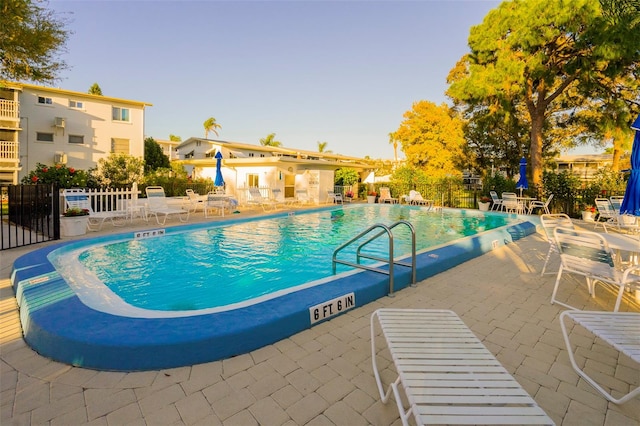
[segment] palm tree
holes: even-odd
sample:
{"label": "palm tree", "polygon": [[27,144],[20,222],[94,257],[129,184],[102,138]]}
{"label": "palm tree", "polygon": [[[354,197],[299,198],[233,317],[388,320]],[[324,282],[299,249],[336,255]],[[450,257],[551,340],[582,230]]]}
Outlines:
{"label": "palm tree", "polygon": [[394,154],[394,163],[397,164],[398,160],[397,151],[398,143],[398,139],[397,141],[395,133],[391,132],[393,133],[389,133],[389,143],[391,143],[393,144]]}
{"label": "palm tree", "polygon": [[323,153],[321,152],[330,153],[333,151],[329,150],[326,150],[326,148],[328,144],[328,142],[319,142],[319,141],[317,142],[318,146],[318,152]]}
{"label": "palm tree", "polygon": [[268,146],[279,147],[283,145],[280,141],[276,141],[275,138],[275,133],[271,133],[264,138],[260,139],[260,144],[263,146]]}
{"label": "palm tree", "polygon": [[218,135],[217,129],[221,129],[221,125],[217,123],[215,117],[211,117],[204,121],[203,125],[205,130],[205,139],[208,139],[208,134],[210,131],[214,133],[217,137]]}

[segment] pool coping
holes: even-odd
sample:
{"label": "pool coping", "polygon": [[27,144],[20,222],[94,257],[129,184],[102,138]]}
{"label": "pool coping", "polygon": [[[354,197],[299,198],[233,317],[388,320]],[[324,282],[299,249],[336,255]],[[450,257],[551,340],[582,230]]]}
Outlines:
{"label": "pool coping", "polygon": [[[388,294],[388,276],[374,272],[363,271],[346,275],[313,287],[307,288],[253,305],[229,311],[183,317],[157,318],[143,318],[123,317],[91,309],[84,304],[46,258],[51,251],[70,244],[82,244],[86,239],[62,243],[36,250],[17,259],[14,263],[11,279],[20,310],[20,317],[25,341],[36,351],[42,355],[61,362],[92,369],[114,371],[143,371],[197,364],[231,357],[248,352],[278,341],[323,322],[356,307],[363,306]],[[478,256],[536,232],[535,219],[523,216],[521,222],[478,234],[420,253],[416,257],[418,282]],[[410,285],[410,269],[397,267],[394,276],[395,292]],[[313,323],[310,309],[314,307],[324,308],[332,314]],[[190,224],[167,228],[167,232],[180,232],[201,228],[203,224]],[[131,237],[131,232],[90,239],[97,241]],[[343,305],[338,312],[336,300],[351,300],[349,295],[353,295],[353,304]],[[291,214],[280,212],[253,219],[260,220]],[[219,226],[247,220],[239,219],[216,223]],[[326,211],[326,207],[308,211]]]}

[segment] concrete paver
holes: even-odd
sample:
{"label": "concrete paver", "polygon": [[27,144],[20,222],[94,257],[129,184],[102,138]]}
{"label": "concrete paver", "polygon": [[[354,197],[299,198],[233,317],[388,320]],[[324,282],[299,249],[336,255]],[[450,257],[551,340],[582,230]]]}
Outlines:
{"label": "concrete paver", "polygon": [[[556,274],[538,275],[549,247],[541,235],[533,235],[421,282],[416,287],[408,288],[276,343],[227,360],[151,372],[101,372],[69,366],[41,357],[22,341],[15,301],[8,279],[13,259],[37,247],[4,251],[0,264],[0,424],[5,425],[37,424],[66,425],[174,424],[181,425],[400,425],[395,400],[384,406],[380,401],[371,367],[368,316],[379,307],[453,309],[558,425],[587,425],[610,426],[640,424],[640,405],[636,399],[620,406],[609,403],[571,369],[560,331],[558,316],[563,308],[548,303]],[[571,339],[578,344],[577,359],[617,395],[626,392],[640,381],[638,366],[578,327],[574,329]],[[610,310],[615,294],[599,287],[596,299],[589,298],[583,281],[568,279],[562,285],[562,297],[588,309]],[[377,358],[386,384],[396,377],[387,351],[382,351]],[[640,312],[640,306],[627,296],[620,310]]]}

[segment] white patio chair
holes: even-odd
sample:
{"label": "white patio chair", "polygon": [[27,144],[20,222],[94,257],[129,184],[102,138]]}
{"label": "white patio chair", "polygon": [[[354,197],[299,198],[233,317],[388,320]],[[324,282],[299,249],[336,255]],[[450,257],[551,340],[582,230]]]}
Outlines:
{"label": "white patio chair", "polygon": [[531,214],[537,208],[541,208],[544,213],[549,214],[550,214],[549,207],[548,207],[550,203],[553,198],[553,194],[550,194],[546,201],[544,202],[536,200],[531,201],[529,205],[529,209],[528,213]]}
{"label": "white patio chair", "polygon": [[503,200],[499,197],[496,191],[490,191],[489,193],[491,197],[492,201],[491,211],[492,210],[502,210],[503,206],[502,204]]}
{"label": "white patio chair", "polygon": [[280,188],[275,188],[271,190],[273,196],[270,198],[280,204],[287,205],[291,205],[296,201],[294,197],[285,198]]}
{"label": "white patio chair", "polygon": [[524,204],[518,201],[516,193],[504,192],[502,195],[502,206],[505,212],[510,212],[518,214],[524,213]]}
{"label": "white patio chair", "polygon": [[574,229],[574,225],[570,217],[565,214],[543,214],[540,218],[541,224],[545,233],[545,235],[549,244],[549,249],[540,275],[545,275],[545,270],[552,255],[558,253],[558,251],[555,240],[554,231],[555,228],[560,227]]}
{"label": "white patio chair", "polygon": [[193,189],[186,189],[185,192],[187,196],[187,202],[189,209],[191,213],[195,213],[199,207],[204,209],[204,199],[198,194],[193,191]]}
{"label": "white patio chair", "polygon": [[605,198],[595,198],[595,204],[598,211],[598,219],[595,224],[594,230],[601,224],[605,232],[608,232],[607,227],[607,223],[611,226],[617,226],[618,222],[617,218],[619,214],[619,210],[615,211],[609,200]]}
{"label": "white patio chair", "polygon": [[625,196],[611,196],[610,198],[610,202],[612,206],[615,211],[620,212],[620,210],[624,197]]}
{"label": "white patio chair", "polygon": [[69,189],[65,189],[61,192],[65,200],[66,208],[80,208],[89,212],[89,216],[87,224],[87,229],[91,231],[96,231],[100,230],[106,220],[110,220],[113,226],[122,226],[126,221],[128,214],[126,210],[115,210],[95,212],[92,207],[89,195],[85,191],[84,189],[74,188]]}
{"label": "white patio chair", "polygon": [[623,269],[615,255],[604,238],[599,233],[568,228],[558,227],[554,229],[554,236],[561,261],[560,268],[558,272],[551,299],[552,304],[556,303],[571,309],[578,309],[568,304],[557,300],[557,294],[563,273],[573,274],[585,277],[589,294],[595,298],[595,284],[608,285],[618,292],[614,308],[614,312],[618,311],[625,289],[635,287],[640,283],[640,265],[633,265]]}
{"label": "white patio chair", "polygon": [[344,202],[343,198],[341,193],[337,193],[333,191],[328,191],[328,193],[326,201],[327,204],[331,203],[334,204],[343,204]]}
{"label": "white patio chair", "polygon": [[297,191],[296,189],[296,194],[295,203],[299,205],[306,205],[313,204],[313,200],[306,189],[298,189]]}
{"label": "white patio chair", "polygon": [[[159,225],[165,225],[167,218],[171,215],[176,215],[182,223],[188,220],[190,211],[186,209],[169,206],[163,187],[159,186],[148,186],[145,190],[147,197],[147,214],[155,216],[156,220]],[[162,221],[160,220],[160,216],[162,216]]]}
{"label": "white patio chair", "polygon": [[207,193],[207,197],[203,204],[204,215],[207,219],[211,212],[215,210],[219,212],[220,216],[224,217],[225,209],[229,209],[230,204],[229,201],[229,197],[219,194],[214,191]]}

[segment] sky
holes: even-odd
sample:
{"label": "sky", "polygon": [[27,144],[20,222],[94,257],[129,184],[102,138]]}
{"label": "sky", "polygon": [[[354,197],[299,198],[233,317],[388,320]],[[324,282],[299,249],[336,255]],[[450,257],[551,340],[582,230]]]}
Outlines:
{"label": "sky", "polygon": [[57,87],[86,93],[93,83],[98,83],[104,95],[151,103],[145,113],[145,137],[167,140],[171,133],[185,139],[205,136],[203,122],[213,116],[221,126],[218,137],[210,133],[210,138],[256,145],[271,132],[286,147],[317,151],[319,142],[327,142],[326,150],[349,156],[393,159],[393,146],[389,142],[389,133],[396,131],[414,102],[425,100],[439,104],[446,102],[447,76],[458,60],[469,51],[467,41],[471,27],[482,23],[484,16],[501,2],[488,0],[344,1],[160,1],[81,1],[51,0],[48,7],[68,23],[64,27],[71,31],[62,59],[70,66],[60,74]]}

